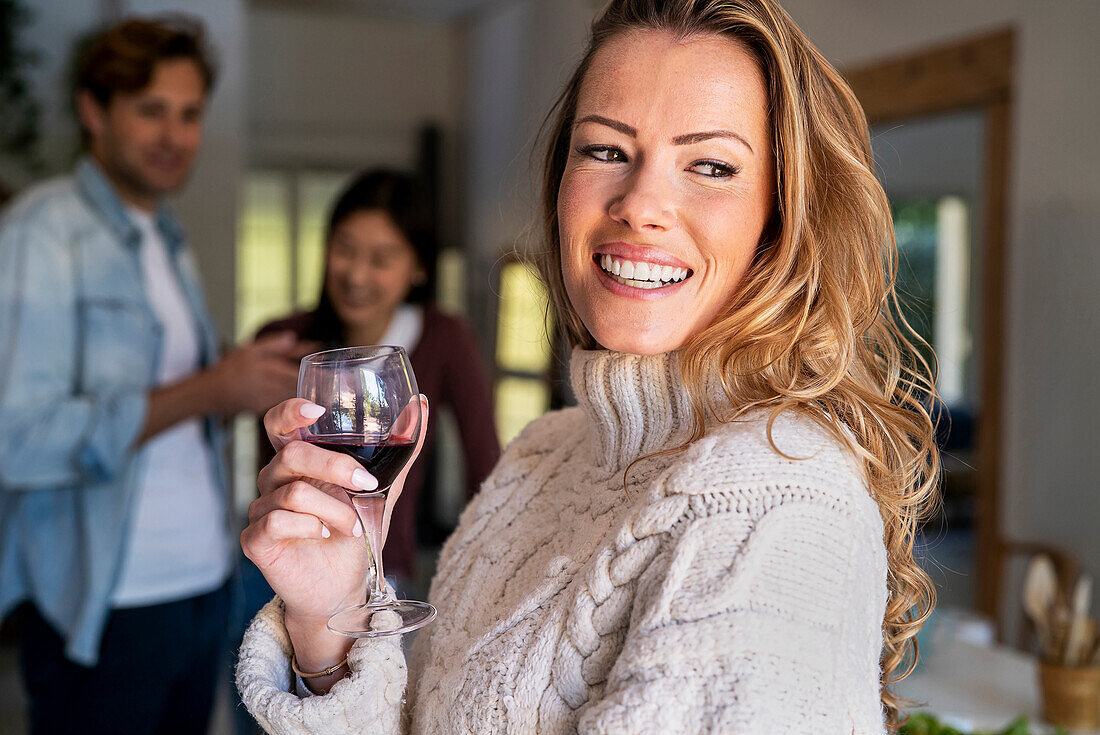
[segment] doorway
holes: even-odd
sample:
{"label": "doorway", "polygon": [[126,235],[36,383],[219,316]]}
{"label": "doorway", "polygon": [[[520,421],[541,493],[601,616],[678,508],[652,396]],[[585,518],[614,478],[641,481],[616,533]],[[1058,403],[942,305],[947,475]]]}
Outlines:
{"label": "doorway", "polygon": [[[1008,146],[1012,89],[1014,32],[1009,29],[846,71],[846,76],[870,119],[877,167],[894,209],[901,255],[899,286],[907,291],[914,324],[942,356],[938,386],[952,414],[952,422],[941,430],[945,469],[945,509],[949,526],[963,531],[949,542],[958,547],[943,549],[971,580],[956,574],[940,592],[951,603],[973,608],[999,622],[1005,545],[1001,533],[1000,479],[1003,432],[1005,269],[1009,152]],[[933,578],[943,585],[942,573]]]}

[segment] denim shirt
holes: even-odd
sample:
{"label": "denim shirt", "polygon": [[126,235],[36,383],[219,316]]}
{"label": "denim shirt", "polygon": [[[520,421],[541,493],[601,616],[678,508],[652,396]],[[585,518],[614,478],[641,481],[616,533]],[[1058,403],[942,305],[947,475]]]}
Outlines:
{"label": "denim shirt", "polygon": [[[68,658],[85,665],[95,665],[112,592],[121,570],[144,452],[134,446],[143,425],[162,350],[162,331],[145,294],[140,259],[140,234],[103,172],[88,158],[71,175],[36,186],[11,205],[0,220],[0,427],[0,580],[0,618],[25,599],[33,601],[43,616],[65,637]],[[201,336],[201,360],[205,366],[216,358],[217,341],[192,258],[178,223],[162,205],[155,216]],[[226,492],[222,430],[215,421],[207,418],[207,436],[212,445],[218,486]]]}

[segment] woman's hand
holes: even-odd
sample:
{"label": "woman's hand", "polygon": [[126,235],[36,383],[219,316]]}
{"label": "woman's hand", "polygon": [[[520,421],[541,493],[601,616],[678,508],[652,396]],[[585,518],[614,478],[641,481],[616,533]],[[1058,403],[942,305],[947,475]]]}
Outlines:
{"label": "woman's hand", "polygon": [[[299,664],[305,670],[321,670],[341,659],[353,640],[329,633],[325,627],[329,615],[366,599],[368,570],[366,549],[361,526],[344,489],[372,490],[378,482],[350,456],[325,450],[300,440],[301,430],[315,422],[324,409],[303,399],[294,397],[270,409],[264,419],[265,429],[278,454],[258,475],[259,497],[249,506],[249,524],[241,535],[242,550],[257,566],[286,605],[286,625],[293,641]],[[425,433],[422,429],[411,461],[398,476],[388,495],[384,526],[388,526],[392,506],[400,494],[409,469],[421,450]],[[421,428],[427,425],[427,399],[421,395]]]}

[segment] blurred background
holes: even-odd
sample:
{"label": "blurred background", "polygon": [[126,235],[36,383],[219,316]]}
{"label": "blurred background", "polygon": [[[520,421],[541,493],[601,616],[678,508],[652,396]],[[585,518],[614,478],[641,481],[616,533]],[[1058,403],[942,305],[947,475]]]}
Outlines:
{"label": "blurred background", "polygon": [[[1096,386],[1100,308],[1100,49],[1100,4],[1092,0],[924,0],[787,0],[783,5],[827,57],[848,76],[871,117],[878,169],[894,204],[907,315],[935,349],[940,361],[939,387],[952,419],[941,435],[946,450],[944,512],[926,527],[919,550],[947,608],[973,612],[1002,643],[1021,645],[1020,587],[1027,555],[1047,547],[1093,572],[1100,571],[1100,474],[1093,442],[1100,436],[1100,391]],[[190,184],[173,202],[196,252],[213,314],[226,344],[251,338],[265,321],[314,304],[321,284],[322,230],[334,195],[357,170],[382,165],[413,171],[430,184],[441,224],[436,298],[441,307],[468,318],[492,373],[499,438],[505,444],[532,418],[569,400],[562,379],[563,352],[547,320],[545,296],[517,255],[539,244],[532,211],[540,159],[531,149],[541,123],[584,43],[588,23],[603,3],[587,0],[3,0],[0,4],[0,78],[6,80],[0,120],[0,185],[7,194],[70,168],[80,144],[68,93],[67,67],[75,40],[93,28],[129,15],[187,12],[206,23],[221,72],[209,106],[204,146]],[[454,470],[461,453],[445,428],[436,474],[437,522],[453,523],[463,501]],[[235,509],[243,513],[255,490],[254,422],[242,419],[234,429]],[[0,732],[22,732],[18,679],[6,639],[0,673]]]}

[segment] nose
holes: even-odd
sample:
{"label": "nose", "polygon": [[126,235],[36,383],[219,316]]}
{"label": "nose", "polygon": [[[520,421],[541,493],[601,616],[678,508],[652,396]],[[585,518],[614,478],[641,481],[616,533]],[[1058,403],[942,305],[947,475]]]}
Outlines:
{"label": "nose", "polygon": [[608,211],[610,217],[636,231],[665,231],[675,226],[677,218],[672,187],[663,179],[659,172],[645,167],[639,167],[624,180],[624,188],[620,194],[611,204]]}
{"label": "nose", "polygon": [[360,258],[355,258],[352,262],[347,265],[344,270],[343,276],[349,286],[356,287],[364,287],[370,285],[372,279],[374,274],[374,270],[366,259]]}
{"label": "nose", "polygon": [[161,140],[164,144],[176,147],[185,147],[193,136],[193,131],[194,125],[187,121],[170,115],[164,122],[161,128]]}

